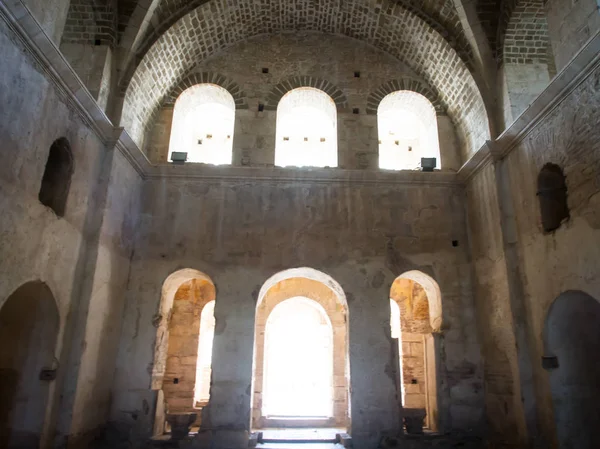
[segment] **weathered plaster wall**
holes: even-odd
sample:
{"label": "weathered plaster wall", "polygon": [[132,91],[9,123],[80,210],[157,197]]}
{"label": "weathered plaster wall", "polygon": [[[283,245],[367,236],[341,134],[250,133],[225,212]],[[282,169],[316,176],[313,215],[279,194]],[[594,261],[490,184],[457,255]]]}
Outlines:
{"label": "weathered plaster wall", "polygon": [[[384,52],[354,39],[315,33],[292,33],[257,37],[237,44],[197,64],[189,74],[205,72],[217,73],[236,83],[244,93],[249,109],[237,109],[234,133],[233,165],[256,166],[268,166],[274,163],[276,119],[276,111],[267,110],[258,113],[258,104],[271,105],[269,98],[273,90],[279,83],[300,75],[325,80],[339,88],[347,98],[347,107],[338,110],[338,165],[343,168],[356,169],[378,169],[378,141],[377,118],[376,114],[367,114],[367,102],[369,95],[388,82],[406,77],[424,81],[404,63]],[[172,120],[172,105],[166,105],[160,110],[159,115],[146,140],[146,151],[153,162],[166,162],[170,135],[170,124]],[[461,165],[458,140],[453,124],[447,114],[438,115],[438,126],[442,169],[457,170]],[[269,68],[269,74],[262,73],[263,68]],[[359,115],[353,114],[353,108],[358,108]],[[360,72],[359,79],[354,76],[354,72]]]}
{"label": "weathered plaster wall", "polygon": [[582,0],[576,1],[554,0],[548,0],[545,5],[549,33],[557,69],[561,70],[582,47],[584,43],[600,29],[600,6],[597,0]]}
{"label": "weathered plaster wall", "polygon": [[[47,429],[58,427],[56,444],[63,445],[65,436],[82,434],[98,429],[106,420],[106,408],[109,402],[116,342],[113,336],[118,335],[124,288],[127,277],[138,194],[139,178],[125,159],[112,146],[106,146],[84,122],[62,92],[56,88],[7,27],[4,21],[0,21],[0,50],[3,56],[3,66],[12,69],[0,71],[0,140],[2,144],[2,162],[0,166],[0,208],[3,212],[0,221],[0,305],[18,287],[28,281],[39,279],[48,285],[56,300],[60,317],[60,326],[56,354],[60,362],[59,376],[51,388]],[[38,201],[38,193],[50,146],[54,140],[63,136],[69,140],[73,152],[74,168],[65,216],[61,219]]]}
{"label": "weathered plaster wall", "polygon": [[[542,369],[540,360],[543,354],[542,333],[549,306],[562,292],[579,289],[598,299],[600,292],[600,280],[596,269],[600,254],[600,186],[600,136],[597,127],[599,112],[600,69],[596,69],[556,108],[535,126],[504,160],[487,166],[471,179],[467,188],[469,217],[475,274],[478,315],[484,351],[487,414],[492,435],[501,440],[512,434],[519,437],[522,442],[533,439],[542,447],[554,447],[556,436],[548,374]],[[561,165],[566,176],[571,219],[551,234],[543,234],[537,196],[537,176],[543,165],[549,162]]]}
{"label": "weathered plaster wall", "polygon": [[60,43],[68,12],[70,2],[65,0],[23,0],[24,3],[38,21],[44,31],[57,46]]}
{"label": "weathered plaster wall", "polygon": [[[395,277],[412,268],[424,270],[441,285],[444,326],[438,349],[440,420],[444,429],[479,429],[482,416],[480,355],[473,310],[462,189],[447,185],[385,184],[251,180],[207,181],[166,178],[145,181],[142,214],[130,280],[113,407],[114,425],[139,437],[150,434],[155,396],[150,387],[156,329],[151,325],[159,306],[161,285],[169,274],[185,266],[202,270],[214,280],[217,289],[215,315],[216,325],[213,355],[213,378],[208,416],[210,425],[226,430],[249,428],[255,304],[261,284],[279,270],[307,265],[326,272],[342,285],[349,302],[349,321],[352,434],[359,447],[375,447],[383,431],[398,432],[399,424],[393,372],[390,330],[390,288]],[[451,240],[458,240],[459,246],[453,248]]]}
{"label": "weathered plaster wall", "polygon": [[[600,120],[600,68],[598,68],[556,109],[528,135],[525,140],[505,159],[515,213],[523,280],[525,309],[527,313],[527,324],[530,331],[533,373],[536,389],[537,412],[540,418],[540,434],[549,436],[550,443],[555,435],[547,373],[542,369],[540,360],[543,354],[542,337],[543,326],[551,303],[562,293],[568,290],[581,290],[596,298],[600,298],[600,278],[597,268],[600,257],[600,131],[597,124]],[[536,185],[537,175],[546,162],[552,162],[561,166],[566,176],[568,202],[571,219],[552,234],[544,234],[541,227]]]}
{"label": "weathered plaster wall", "polygon": [[472,259],[475,277],[474,292],[476,299],[478,328],[480,335],[484,360],[484,375],[485,397],[488,435],[492,440],[517,447],[525,441],[525,426],[520,396],[518,366],[512,316],[509,301],[506,261],[503,244],[499,201],[496,186],[496,175],[492,166],[488,165],[472,179],[467,187],[467,201]]}

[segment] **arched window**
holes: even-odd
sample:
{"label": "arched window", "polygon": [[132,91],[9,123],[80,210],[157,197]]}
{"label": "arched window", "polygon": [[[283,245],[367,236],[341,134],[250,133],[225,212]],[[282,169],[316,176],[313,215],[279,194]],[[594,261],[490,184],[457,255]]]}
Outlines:
{"label": "arched window", "polygon": [[421,158],[436,158],[437,168],[441,167],[436,113],[435,109],[429,100],[421,94],[410,91],[396,91],[384,97],[378,108],[379,160],[379,167],[383,169],[396,170],[420,168]]}
{"label": "arched window", "polygon": [[279,102],[277,110],[277,122],[275,160],[275,166],[296,166],[337,167],[337,112],[335,103],[325,92],[311,87],[301,87],[288,92]]}
{"label": "arched window", "polygon": [[68,140],[65,138],[59,138],[52,144],[45,168],[39,193],[39,201],[46,206],[51,208],[55,212],[57,216],[62,217],[65,211],[73,169],[73,163],[72,154]]}
{"label": "arched window", "polygon": [[567,203],[567,188],[564,175],[562,169],[557,165],[550,163],[546,163],[543,167],[538,176],[538,188],[537,195],[539,200],[542,226],[545,232],[550,232],[558,229],[563,221],[569,218],[569,211]]}
{"label": "arched window", "polygon": [[187,162],[193,162],[219,165],[224,164],[231,164],[235,113],[235,103],[233,98],[227,90],[214,84],[201,84],[190,87],[177,98],[174,108],[168,160],[171,160],[172,152],[187,152]]}

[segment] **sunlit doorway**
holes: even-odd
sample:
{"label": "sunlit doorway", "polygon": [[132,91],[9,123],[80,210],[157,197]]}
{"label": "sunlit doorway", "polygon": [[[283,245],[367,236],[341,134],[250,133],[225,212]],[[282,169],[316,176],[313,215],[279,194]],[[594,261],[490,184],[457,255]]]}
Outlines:
{"label": "sunlit doorway", "polygon": [[269,417],[328,418],[333,415],[333,334],[331,324],[324,309],[313,300],[301,296],[287,300],[277,305],[268,318],[265,335],[265,346],[263,400],[262,416]]}
{"label": "sunlit doorway", "polygon": [[348,343],[348,312],[346,298],[339,284],[326,274],[310,268],[295,268],[278,273],[266,281],[259,294],[256,310],[254,358],[253,369],[251,427],[256,430],[275,429],[319,429],[320,435],[326,429],[345,432],[350,430],[350,390]]}

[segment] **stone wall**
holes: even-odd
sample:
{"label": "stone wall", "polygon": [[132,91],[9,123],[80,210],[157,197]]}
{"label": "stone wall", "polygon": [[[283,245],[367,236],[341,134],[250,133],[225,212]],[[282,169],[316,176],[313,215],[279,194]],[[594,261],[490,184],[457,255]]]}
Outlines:
{"label": "stone wall", "polygon": [[[211,73],[218,74],[240,87],[246,109],[237,108],[234,134],[233,165],[256,166],[268,166],[274,163],[276,115],[277,101],[272,100],[277,85],[300,74],[307,74],[313,79],[323,80],[342,92],[347,101],[338,107],[338,165],[343,168],[356,169],[378,169],[378,143],[377,116],[368,99],[391,80],[411,79],[426,85],[407,65],[381,51],[352,39],[310,33],[257,37],[238,44],[200,63],[189,73],[188,78],[195,73]],[[441,167],[445,170],[456,170],[461,166],[457,135],[450,119],[443,111],[443,103],[438,97],[432,97],[438,107],[438,127],[441,157]],[[152,161],[158,163],[166,162],[170,135],[170,123],[172,119],[172,106],[169,102],[163,106],[146,142],[146,152]],[[259,104],[266,106],[263,112],[258,111]],[[354,108],[358,109],[358,116],[352,112]],[[268,73],[263,73],[263,69],[268,69]],[[355,77],[355,72],[359,73],[360,77]]]}
{"label": "stone wall", "polygon": [[[555,108],[531,129],[503,161],[487,166],[471,179],[467,187],[468,209],[475,274],[478,314],[485,357],[486,401],[488,409],[490,432],[502,441],[511,433],[522,442],[534,441],[541,447],[556,447],[552,399],[547,372],[542,369],[541,358],[544,353],[542,337],[545,320],[550,306],[559,295],[568,290],[580,290],[598,298],[600,293],[600,280],[594,268],[597,264],[600,238],[598,214],[600,193],[599,182],[600,135],[594,124],[598,121],[600,74],[596,61],[596,68]],[[549,162],[557,164],[565,171],[571,218],[553,233],[544,233],[541,224],[537,193],[537,177],[543,165]]]}
{"label": "stone wall", "polygon": [[597,0],[580,0],[576,2],[560,0],[548,0],[545,5],[549,31],[552,47],[558,70],[564,68],[571,59],[582,47],[584,43],[600,29],[600,7]]}
{"label": "stone wall", "polygon": [[[390,289],[394,278],[408,270],[417,268],[431,275],[441,286],[444,325],[436,358],[440,361],[438,397],[441,429],[480,429],[482,414],[480,349],[476,339],[462,189],[448,185],[418,185],[408,180],[418,174],[405,173],[406,183],[384,184],[298,181],[241,179],[227,181],[163,178],[145,181],[142,214],[130,279],[113,408],[114,425],[140,435],[150,435],[153,417],[142,404],[154,402],[155,394],[150,389],[155,330],[152,322],[159,306],[162,282],[173,272],[184,267],[199,269],[211,277],[217,287],[211,401],[204,419],[223,431],[249,429],[255,310],[258,291],[265,280],[283,269],[305,266],[323,270],[341,284],[348,299],[352,434],[359,447],[376,447],[382,432],[399,432],[399,425],[390,331]],[[137,420],[130,418],[135,409]]]}
{"label": "stone wall", "polygon": [[[110,399],[116,345],[115,336],[119,335],[124,284],[127,280],[132,238],[137,212],[139,176],[112,145],[107,146],[81,117],[72,100],[47,77],[47,73],[29,53],[4,21],[0,19],[0,46],[4,66],[12,69],[0,71],[0,138],[3,147],[0,180],[2,218],[0,222],[0,251],[3,255],[0,262],[0,304],[21,285],[28,281],[39,280],[47,284],[56,300],[60,318],[60,326],[55,354],[59,362],[58,378],[53,384],[48,402],[47,429],[57,429],[55,444],[60,448],[68,435],[74,447],[102,429]],[[38,201],[38,193],[50,146],[59,136],[68,138],[73,154],[74,168],[64,217],[60,218]],[[48,432],[45,436],[46,443],[52,438]]]}

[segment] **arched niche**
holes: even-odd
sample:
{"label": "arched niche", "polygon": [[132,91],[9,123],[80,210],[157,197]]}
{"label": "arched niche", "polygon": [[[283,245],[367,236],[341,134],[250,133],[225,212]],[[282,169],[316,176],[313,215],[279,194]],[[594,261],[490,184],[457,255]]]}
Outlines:
{"label": "arched niche", "polygon": [[45,283],[38,281],[25,283],[12,293],[0,308],[0,447],[39,447],[44,438],[43,431],[51,387],[58,367],[55,352],[60,323],[59,313],[53,294]]}
{"label": "arched niche", "polygon": [[[279,272],[266,281],[259,293],[256,310],[252,395],[252,428],[257,429],[268,427],[336,427],[349,429],[350,425],[349,406],[350,402],[349,391],[348,312],[346,297],[340,285],[325,273],[309,268],[296,268]],[[263,397],[265,366],[265,334],[269,317],[277,306],[293,298],[300,298],[305,301],[310,301],[324,310],[333,332],[333,404],[332,415],[326,419],[289,419],[281,420],[263,415],[262,401]]]}
{"label": "arched niche", "polygon": [[550,163],[546,163],[539,172],[537,180],[537,196],[539,201],[541,222],[544,232],[551,232],[559,228],[563,222],[569,219],[570,215],[567,200],[567,188],[565,176],[560,166]]}
{"label": "arched niche", "polygon": [[54,211],[56,215],[60,217],[64,216],[67,202],[73,169],[73,158],[71,148],[67,139],[63,137],[53,142],[50,148],[44,172],[38,197],[40,202]]}
{"label": "arched niche", "polygon": [[[159,313],[154,317],[157,330],[151,388],[159,392],[155,423],[155,434],[163,434],[166,413],[198,413],[197,425],[201,424],[200,410],[207,405],[210,391],[203,383],[210,382],[210,366],[200,366],[203,359],[210,361],[212,357],[212,338],[214,334],[214,305],[216,290],[213,281],[205,274],[195,269],[183,269],[171,274],[163,284]],[[204,324],[208,326],[208,336],[202,329],[203,311],[205,316]],[[201,340],[201,334],[211,343],[209,349]],[[203,349],[211,352],[210,357],[199,352]],[[212,316],[206,317],[207,312]]]}
{"label": "arched niche", "polygon": [[600,426],[600,357],[600,302],[582,291],[568,291],[561,294],[551,305],[545,322],[544,333],[544,356],[541,363],[548,370],[559,448],[564,449],[578,448],[589,449],[600,447],[600,435],[597,430]]}
{"label": "arched niche", "polygon": [[442,321],[441,296],[437,282],[421,271],[415,270],[404,273],[394,280],[390,290],[391,313],[390,317],[391,337],[398,340],[398,348],[399,376],[397,376],[400,403],[406,416],[412,414],[425,416],[424,425],[431,430],[438,430],[438,378],[437,367],[439,363],[436,336],[440,332]]}

